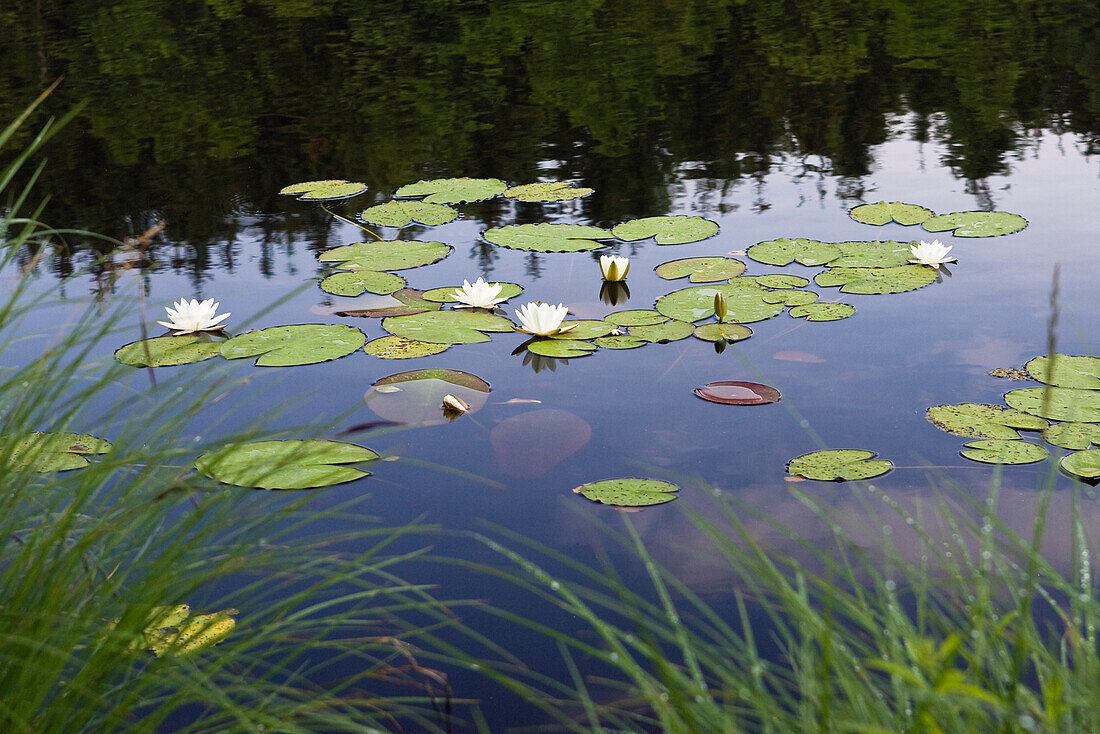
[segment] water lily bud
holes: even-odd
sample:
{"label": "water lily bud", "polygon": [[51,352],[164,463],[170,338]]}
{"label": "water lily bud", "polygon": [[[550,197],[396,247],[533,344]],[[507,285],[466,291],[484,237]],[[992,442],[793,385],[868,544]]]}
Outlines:
{"label": "water lily bud", "polygon": [[600,255],[600,266],[603,277],[605,281],[614,282],[622,281],[626,276],[629,270],[629,261],[626,257],[616,256]]}
{"label": "water lily bud", "polygon": [[728,307],[724,295],[720,292],[716,292],[714,298],[714,311],[717,318],[720,322],[724,319],[728,312]]}
{"label": "water lily bud", "polygon": [[460,399],[450,394],[445,394],[442,405],[444,411],[451,411],[459,413],[464,413],[469,411],[469,405]]}

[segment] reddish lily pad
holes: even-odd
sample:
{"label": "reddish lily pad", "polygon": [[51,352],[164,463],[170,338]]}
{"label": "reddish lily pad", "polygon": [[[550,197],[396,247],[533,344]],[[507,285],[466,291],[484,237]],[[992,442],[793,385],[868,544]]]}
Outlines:
{"label": "reddish lily pad", "polygon": [[780,398],[780,392],[774,388],[763,384],[745,381],[715,381],[693,391],[699,397],[710,402],[731,405],[757,405],[777,402]]}

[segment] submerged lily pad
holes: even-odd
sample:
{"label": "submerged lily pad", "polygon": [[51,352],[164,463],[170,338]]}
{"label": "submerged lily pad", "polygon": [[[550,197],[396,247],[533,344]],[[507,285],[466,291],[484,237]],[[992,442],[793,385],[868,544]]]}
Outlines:
{"label": "submerged lily pad", "polygon": [[511,187],[503,192],[505,197],[526,202],[554,202],[579,198],[592,194],[595,189],[583,187],[575,187],[569,182],[540,182]]}
{"label": "submerged lily pad", "polygon": [[427,180],[423,180],[403,186],[394,195],[398,197],[417,197],[424,196],[423,202],[438,204],[449,204],[475,202],[492,198],[504,192],[507,187],[501,180],[494,178],[475,178],[461,177]]}
{"label": "submerged lily pad", "polygon": [[743,381],[714,381],[694,390],[694,394],[707,401],[727,405],[757,405],[774,403],[780,400],[781,396],[780,392],[773,387],[759,383]]}
{"label": "submerged lily pad", "polygon": [[1087,480],[1094,480],[1100,477],[1100,449],[1093,449],[1085,451],[1077,451],[1067,455],[1060,460],[1060,467],[1070,475]]}
{"label": "submerged lily pad", "polygon": [[1100,421],[1100,391],[1058,387],[1038,387],[1018,389],[1005,394],[1004,399],[1008,405],[1024,412],[1054,420],[1091,423]]}
{"label": "submerged lily pad", "polygon": [[447,423],[450,419],[443,407],[443,400],[446,395],[451,395],[463,401],[468,407],[467,413],[474,413],[484,406],[490,392],[489,384],[476,375],[451,369],[422,369],[403,372],[381,378],[374,383],[365,395],[365,401],[372,411],[386,420],[398,423],[418,425],[437,425]]}
{"label": "submerged lily pad", "polygon": [[664,279],[669,280],[690,276],[690,281],[702,283],[729,279],[739,276],[745,271],[746,267],[744,263],[736,259],[723,257],[696,257],[677,260],[664,263],[656,267],[655,271],[658,276]]}
{"label": "submerged lily pad", "polygon": [[156,337],[132,342],[116,350],[114,356],[120,363],[136,367],[155,367],[181,365],[199,362],[220,355],[221,341],[214,340],[208,335],[189,334],[185,335]]}
{"label": "submerged lily pad", "polygon": [[1028,221],[1020,215],[1002,211],[969,211],[951,213],[932,217],[922,222],[921,227],[930,232],[952,231],[955,237],[987,237],[1011,234],[1020,231],[1028,225]]}
{"label": "submerged lily pad", "polygon": [[660,324],[653,325],[628,327],[630,336],[654,343],[661,342],[677,341],[691,336],[694,332],[694,326],[690,323],[673,319]]}
{"label": "submerged lily pad", "polygon": [[279,194],[298,195],[301,200],[328,200],[346,198],[360,194],[367,190],[367,186],[360,182],[353,182],[342,180],[323,180],[304,182],[287,186],[280,190]]}
{"label": "submerged lily pad", "polygon": [[483,311],[433,311],[404,316],[387,317],[382,323],[382,328],[391,334],[413,340],[420,341],[451,344],[484,342],[491,340],[484,332],[509,332],[513,330],[513,323],[504,317]]}
{"label": "submerged lily pad", "polygon": [[401,337],[391,335],[371,340],[362,348],[365,352],[374,356],[385,359],[404,359],[428,356],[440,353],[449,348],[450,344],[432,343],[412,340]]}
{"label": "submerged lily pad", "polygon": [[611,231],[616,238],[626,241],[634,241],[654,237],[658,245],[670,245],[691,243],[711,237],[719,231],[719,225],[715,222],[696,216],[676,215],[641,218],[625,222],[615,226]]}
{"label": "submerged lily pad", "polygon": [[747,256],[761,263],[779,266],[784,266],[796,261],[810,267],[823,265],[839,257],[842,253],[834,244],[806,238],[781,238],[776,240],[764,241],[751,246],[746,252]]}
{"label": "submerged lily pad", "polygon": [[532,353],[543,356],[557,358],[572,358],[585,356],[597,350],[597,346],[589,342],[572,339],[536,339],[527,344],[527,350]]}
{"label": "submerged lily pad", "polygon": [[725,323],[709,323],[694,327],[694,336],[706,341],[715,342],[722,340],[729,342],[739,341],[750,337],[753,333],[750,328],[741,324]]}
{"label": "submerged lily pad", "polygon": [[577,252],[594,250],[607,245],[599,240],[613,238],[612,233],[608,230],[588,225],[539,223],[531,224],[508,225],[489,229],[482,234],[488,242],[511,249],[538,252]]}
{"label": "submerged lily pad", "polygon": [[538,409],[507,418],[495,426],[490,433],[490,440],[494,453],[502,471],[509,474],[528,477],[541,476],[586,445],[591,437],[591,427],[587,422],[570,412],[557,409]]}
{"label": "submerged lily pad", "polygon": [[368,476],[369,472],[343,465],[370,461],[378,458],[378,454],[371,450],[354,444],[325,440],[274,440],[234,444],[205,453],[196,460],[195,467],[202,474],[223,483],[237,486],[267,489],[306,489],[333,485]]}
{"label": "submerged lily pad", "polygon": [[[457,302],[457,299],[453,297],[456,290],[460,290],[462,286],[458,285],[431,289],[423,293],[423,299],[430,301],[444,303]],[[503,298],[508,299],[516,296],[523,292],[523,287],[517,284],[511,283],[501,282],[502,289],[497,295],[498,298]]]}
{"label": "submerged lily pad", "polygon": [[689,322],[697,321],[714,315],[714,297],[716,292],[721,292],[726,300],[728,312],[724,321],[735,323],[748,323],[770,318],[782,312],[785,308],[783,304],[766,303],[764,296],[769,292],[761,287],[727,284],[698,286],[675,291],[658,298],[655,310],[671,318]]}
{"label": "submerged lily pad", "polygon": [[611,313],[604,317],[604,320],[618,326],[623,326],[627,327],[658,324],[666,321],[670,318],[654,310],[642,309],[630,310]]}
{"label": "submerged lily pad", "polygon": [[1044,447],[1018,440],[990,439],[967,442],[960,454],[966,458],[980,462],[994,464],[1025,464],[1037,462],[1047,457],[1049,453]]}
{"label": "submerged lily pad", "polygon": [[459,214],[457,210],[447,205],[420,201],[390,201],[365,209],[360,214],[360,219],[368,223],[391,227],[404,227],[414,222],[428,226],[442,225],[455,220]]}
{"label": "submerged lily pad", "polygon": [[927,419],[941,430],[957,435],[976,438],[1003,439],[1019,439],[1020,435],[1017,429],[1030,430],[1044,430],[1048,423],[1043,419],[1025,412],[992,405],[964,403],[956,405],[940,405],[929,408],[926,412]]}
{"label": "submerged lily pad", "polygon": [[1077,450],[1087,449],[1091,445],[1100,446],[1100,425],[1089,423],[1066,422],[1052,425],[1045,429],[1042,434],[1044,440],[1049,443],[1066,449]]}
{"label": "submerged lily pad", "polygon": [[580,494],[590,500],[604,504],[627,507],[649,506],[668,502],[676,498],[679,487],[664,481],[636,478],[620,478],[588,483],[572,489],[574,493]]}
{"label": "submerged lily pad", "polygon": [[408,269],[433,263],[446,257],[454,249],[440,242],[409,240],[391,240],[376,242],[363,242],[337,247],[323,252],[318,259],[323,262],[332,262],[339,263],[336,267],[343,269],[359,269],[371,271],[382,271]]}
{"label": "submerged lily pad", "polygon": [[413,289],[405,288],[390,294],[379,305],[368,308],[351,308],[334,312],[338,315],[349,317],[384,318],[395,316],[402,316],[440,310],[440,303],[423,299],[424,292]]}
{"label": "submerged lily pad", "polygon": [[895,267],[879,268],[845,267],[839,268],[830,268],[818,274],[814,279],[817,284],[823,286],[841,286],[841,292],[860,294],[881,294],[906,292],[924,287],[935,281],[936,275],[935,269],[913,264]]}
{"label": "submerged lily pad", "polygon": [[259,366],[293,366],[319,363],[339,358],[355,352],[364,345],[366,338],[362,332],[350,326],[335,324],[307,324],[272,327],[243,333],[221,344],[221,355],[228,359],[258,357],[255,364]]}
{"label": "submerged lily pad", "polygon": [[334,295],[353,297],[369,292],[381,295],[387,295],[406,287],[406,282],[403,278],[392,273],[367,270],[356,270],[336,273],[323,279],[320,283],[321,289]]}
{"label": "submerged lily pad", "polygon": [[843,319],[849,317],[855,313],[855,308],[848,304],[832,302],[830,303],[811,303],[792,307],[789,313],[794,318],[804,317],[809,321],[830,321]]}
{"label": "submerged lily pad", "polygon": [[1060,387],[1096,390],[1100,389],[1100,358],[1089,356],[1078,356],[1059,354],[1035,357],[1025,365],[1025,369],[1032,378],[1046,384]]}
{"label": "submerged lily pad", "polygon": [[816,451],[795,458],[788,463],[787,470],[791,475],[825,481],[839,481],[868,479],[886,473],[894,466],[890,461],[873,459],[876,453],[864,450],[841,449]]}
{"label": "submerged lily pad", "polygon": [[933,211],[920,205],[897,202],[880,201],[872,204],[863,204],[855,207],[849,211],[849,216],[854,220],[861,223],[873,225],[883,225],[893,221],[899,224],[908,226],[920,223],[935,215]]}
{"label": "submerged lily pad", "polygon": [[20,437],[5,435],[0,437],[0,441],[5,447],[7,468],[40,472],[51,472],[66,471],[85,467],[90,463],[86,456],[106,453],[111,450],[112,444],[106,440],[90,435],[65,432],[36,432]]}

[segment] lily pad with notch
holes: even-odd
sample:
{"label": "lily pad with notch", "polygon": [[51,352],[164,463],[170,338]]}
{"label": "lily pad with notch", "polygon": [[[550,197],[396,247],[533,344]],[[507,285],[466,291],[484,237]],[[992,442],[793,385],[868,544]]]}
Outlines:
{"label": "lily pad with notch", "polygon": [[538,182],[511,187],[504,191],[503,195],[508,198],[524,202],[540,202],[549,203],[585,197],[593,193],[595,189],[584,187],[575,187],[571,182]]}
{"label": "lily pad with notch", "polygon": [[322,262],[338,263],[335,267],[347,270],[359,269],[371,271],[383,271],[407,269],[430,264],[438,261],[449,255],[453,248],[440,242],[409,240],[385,240],[377,242],[363,242],[337,247],[324,252],[317,258]]}
{"label": "lily pad with notch", "polygon": [[603,319],[617,326],[627,327],[658,324],[669,320],[669,317],[656,311],[645,309],[637,309],[610,313]]}
{"label": "lily pad with notch", "polygon": [[819,294],[811,291],[805,291],[790,289],[770,292],[760,297],[764,302],[781,304],[788,307],[803,306],[814,303],[819,299]]}
{"label": "lily pad with notch", "polygon": [[969,211],[944,214],[927,219],[920,224],[928,232],[939,232],[952,230],[953,235],[957,237],[988,237],[1012,234],[1026,228],[1029,222],[1023,217],[1017,214],[999,211]]}
{"label": "lily pad with notch", "polygon": [[773,387],[759,383],[746,381],[714,381],[694,390],[695,395],[709,402],[727,405],[760,405],[778,402],[781,398],[780,392]]}
{"label": "lily pad with notch", "polygon": [[678,215],[648,217],[627,221],[615,226],[611,231],[616,238],[626,241],[634,241],[654,237],[658,245],[671,245],[692,243],[711,237],[719,231],[719,224],[698,216]]}
{"label": "lily pad with notch", "polygon": [[[462,286],[453,286],[434,288],[424,292],[422,296],[425,300],[442,303],[456,303],[458,302],[454,295],[455,291],[461,290]],[[512,298],[522,293],[525,288],[515,283],[499,282],[502,287],[496,297],[508,299]]]}
{"label": "lily pad with notch", "polygon": [[339,179],[335,180],[322,180],[303,182],[287,186],[280,190],[279,194],[290,195],[297,195],[302,200],[330,200],[348,198],[366,192],[367,186],[363,183]]}
{"label": "lily pad with notch", "polygon": [[9,434],[0,437],[0,442],[7,446],[5,468],[38,472],[58,472],[82,468],[90,464],[88,456],[107,453],[113,448],[109,441],[87,434],[79,434],[68,432],[34,432],[20,437]]}
{"label": "lily pad with notch", "polygon": [[822,481],[836,481],[865,480],[884,474],[894,467],[891,461],[875,459],[875,452],[864,450],[840,449],[815,451],[795,458],[788,463],[787,470],[789,474]]}
{"label": "lily pad with notch", "polygon": [[1064,456],[1059,463],[1061,470],[1074,477],[1090,483],[1096,483],[1100,478],[1100,449],[1091,449],[1083,451],[1077,451]]}
{"label": "lily pad with notch", "polygon": [[533,339],[527,345],[527,350],[531,353],[547,357],[560,358],[573,358],[586,356],[597,350],[597,346],[590,342],[573,339]]}
{"label": "lily pad with notch", "polygon": [[709,323],[694,327],[694,336],[700,339],[711,342],[717,342],[721,340],[732,342],[743,340],[751,336],[753,332],[750,328],[741,324],[725,323]]}
{"label": "lily pad with notch", "polygon": [[881,268],[896,267],[906,265],[913,256],[909,244],[895,241],[848,241],[835,243],[835,247],[841,252],[840,256],[830,261],[828,265],[833,268],[842,267]]}
{"label": "lily pad with notch", "polygon": [[594,344],[601,348],[608,349],[616,349],[621,350],[638,348],[650,343],[649,341],[629,335],[617,335],[611,336],[600,337],[593,340]]}
{"label": "lily pad with notch", "polygon": [[430,368],[397,373],[376,380],[365,394],[365,400],[369,408],[382,418],[395,423],[418,425],[438,425],[450,422],[450,418],[442,407],[445,395],[451,395],[463,401],[468,407],[467,413],[474,413],[484,406],[490,392],[489,384],[476,375],[452,369]]}
{"label": "lily pad with notch", "polygon": [[398,201],[392,200],[363,210],[358,217],[365,222],[381,226],[401,228],[416,223],[427,226],[435,226],[448,223],[458,218],[459,212],[448,205],[421,201]]}
{"label": "lily pad with notch", "polygon": [[772,273],[774,274],[747,276],[739,276],[735,280],[731,279],[730,285],[742,285],[757,286],[769,289],[798,289],[807,286],[810,281],[806,278],[800,276],[783,273]]}
{"label": "lily pad with notch", "polygon": [[508,225],[487,229],[483,234],[484,239],[490,243],[511,249],[535,252],[578,252],[595,250],[607,246],[602,240],[614,238],[611,231],[588,225],[539,223],[529,224]]}
{"label": "lily pad with notch", "polygon": [[375,460],[380,456],[372,450],[353,444],[327,440],[273,440],[232,444],[203,454],[195,461],[195,468],[202,474],[225,484],[262,489],[307,489],[335,485],[368,476],[369,472],[348,465]]}
{"label": "lily pad with notch", "polygon": [[389,335],[372,340],[366,343],[362,349],[367,353],[383,359],[407,359],[434,355],[442,352],[450,348],[451,344],[432,343],[412,340],[397,336]]}
{"label": "lily pad with notch", "polygon": [[808,321],[820,322],[840,320],[852,316],[855,312],[855,308],[848,304],[835,302],[827,303],[811,303],[794,306],[789,312],[790,316],[797,318],[804,318]]}
{"label": "lily pad with notch", "polygon": [[1044,459],[1050,454],[1044,447],[1020,440],[996,439],[983,439],[966,443],[960,453],[963,457],[979,462],[993,464],[1030,464]]}
{"label": "lily pad with notch", "polygon": [[413,340],[437,343],[460,344],[485,342],[491,339],[483,332],[496,332],[500,333],[513,331],[513,323],[506,318],[484,311],[469,311],[452,310],[426,312],[405,316],[395,316],[384,319],[381,327],[391,334]]}
{"label": "lily pad with notch", "polygon": [[562,322],[561,328],[569,328],[565,333],[552,335],[548,338],[555,339],[588,340],[608,335],[616,328],[614,324],[601,320],[574,320]]}
{"label": "lily pad with notch", "polygon": [[704,283],[730,279],[739,276],[745,271],[746,267],[744,263],[733,258],[719,257],[695,257],[676,260],[658,265],[655,269],[656,274],[660,277],[667,280],[677,279],[689,276],[691,282]]}
{"label": "lily pad with notch", "polygon": [[746,255],[757,262],[779,266],[785,266],[795,262],[811,267],[823,265],[841,256],[841,251],[835,244],[807,238],[780,238],[754,244],[747,250]]}
{"label": "lily pad with notch", "polygon": [[908,292],[924,287],[935,281],[936,277],[935,269],[919,265],[910,264],[901,266],[884,268],[869,268],[855,267],[829,268],[815,276],[814,280],[819,285],[827,287],[840,286],[841,292],[868,295]]}
{"label": "lily pad with notch", "polygon": [[1100,446],[1100,425],[1093,423],[1064,422],[1052,425],[1045,429],[1042,434],[1044,440],[1053,445],[1072,450],[1081,450],[1088,449],[1090,445]]}
{"label": "lily pad with notch", "polygon": [[114,356],[120,363],[136,367],[151,367],[172,366],[195,363],[219,356],[222,340],[216,340],[207,334],[189,334],[185,335],[155,337],[129,343],[115,351]]}
{"label": "lily pad with notch", "polygon": [[967,437],[1010,440],[1021,438],[1020,430],[1040,431],[1048,427],[1047,421],[1030,413],[993,405],[965,403],[954,405],[942,405],[931,407],[926,411],[926,417],[936,427],[953,434]]}
{"label": "lily pad with notch", "polygon": [[407,283],[403,278],[392,273],[367,270],[355,270],[335,273],[321,280],[319,285],[322,290],[334,295],[352,297],[358,296],[366,292],[382,295],[387,295],[395,292],[405,287]]}
{"label": "lily pad with notch", "polygon": [[494,178],[479,178],[459,177],[428,180],[423,180],[403,186],[396,191],[395,197],[423,197],[425,203],[443,204],[467,203],[490,199],[503,193],[507,187],[501,180]]}
{"label": "lily pad with notch", "polygon": [[243,333],[221,344],[221,355],[228,359],[258,357],[254,364],[258,366],[294,366],[320,363],[346,356],[360,349],[366,341],[365,335],[356,328],[338,324],[306,324],[271,327]]}
{"label": "lily pad with notch", "polygon": [[1005,394],[1004,399],[1008,405],[1021,411],[1053,420],[1091,423],[1100,422],[1100,391],[1058,387],[1020,388]]}
{"label": "lily pad with notch", "polygon": [[1048,385],[1069,388],[1100,390],[1100,358],[1092,356],[1082,356],[1056,354],[1036,357],[1026,363],[1025,369],[1032,378]]}
{"label": "lily pad with notch", "polygon": [[657,311],[671,318],[687,322],[697,321],[714,315],[714,298],[716,293],[722,293],[726,301],[728,311],[724,321],[734,323],[749,323],[763,320],[781,314],[786,306],[782,304],[768,303],[763,298],[770,292],[756,285],[725,284],[697,286],[675,291],[658,298],[656,304]]}
{"label": "lily pad with notch", "polygon": [[693,335],[695,326],[691,323],[673,319],[660,324],[652,325],[627,327],[629,331],[629,336],[642,339],[652,343],[661,343],[681,340]]}
{"label": "lily pad with notch", "polygon": [[679,486],[664,481],[640,478],[619,478],[587,483],[572,489],[573,492],[595,502],[622,507],[634,507],[649,506],[665,503],[676,499]]}
{"label": "lily pad with notch", "polygon": [[907,226],[919,224],[935,215],[932,210],[919,205],[900,202],[879,201],[875,203],[858,205],[849,211],[849,216],[854,220],[861,223],[873,225],[883,225],[892,222]]}

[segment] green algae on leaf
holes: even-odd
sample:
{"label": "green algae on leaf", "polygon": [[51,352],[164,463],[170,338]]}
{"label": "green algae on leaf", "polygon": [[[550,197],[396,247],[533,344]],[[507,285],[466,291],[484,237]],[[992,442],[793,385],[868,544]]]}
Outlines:
{"label": "green algae on leaf", "polygon": [[877,454],[866,450],[841,449],[815,451],[797,457],[788,463],[787,470],[789,474],[822,481],[840,481],[868,479],[888,472],[894,466],[890,461],[872,459]]}
{"label": "green algae on leaf", "polygon": [[617,326],[622,326],[626,327],[658,324],[666,321],[670,318],[654,310],[642,309],[636,309],[610,313],[603,319]]}
{"label": "green algae on leaf", "polygon": [[671,245],[692,243],[711,237],[719,231],[718,223],[697,216],[671,215],[649,217],[628,221],[615,226],[611,231],[616,238],[626,241],[634,241],[654,237],[658,245]]}
{"label": "green algae on leaf", "polygon": [[854,220],[861,223],[873,225],[882,225],[892,222],[907,226],[921,223],[934,215],[933,211],[920,205],[897,202],[880,201],[872,204],[863,204],[855,207],[849,211],[849,216]]}
{"label": "green algae on leaf", "polygon": [[818,274],[814,279],[817,284],[825,287],[840,286],[841,292],[859,294],[881,294],[906,292],[924,287],[935,281],[936,277],[935,269],[919,265],[904,265],[899,267],[877,268],[845,267],[841,268],[829,268]]}
{"label": "green algae on leaf", "polygon": [[840,320],[849,317],[855,313],[855,308],[848,304],[832,302],[828,303],[812,303],[794,306],[789,312],[790,316],[798,318],[804,317],[809,321],[818,322]]}
{"label": "green algae on leaf", "polygon": [[289,195],[299,195],[299,199],[306,200],[327,200],[347,198],[363,193],[367,190],[367,186],[360,182],[352,182],[344,180],[320,180],[299,183],[285,187],[278,193]]}
{"label": "green algae on leaf", "polygon": [[116,350],[114,356],[120,363],[136,367],[153,367],[183,365],[203,361],[220,355],[220,341],[211,339],[208,335],[188,334],[187,335],[155,337],[130,343]]}
{"label": "green algae on leaf", "polygon": [[593,193],[594,189],[583,187],[575,187],[569,182],[539,182],[511,187],[503,192],[505,197],[525,202],[544,202],[548,203],[585,197]]}
{"label": "green algae on leaf", "polygon": [[657,299],[655,310],[671,318],[687,322],[694,322],[714,315],[714,294],[721,292],[726,300],[728,311],[724,321],[736,323],[745,323],[758,321],[770,318],[782,312],[785,308],[783,304],[766,303],[763,298],[769,291],[759,286],[732,284],[696,286],[672,292]]}
{"label": "green algae on leaf", "polygon": [[1100,421],[1100,391],[1058,387],[1037,387],[1018,389],[1005,394],[1004,399],[1008,405],[1021,411],[1053,420],[1091,423]]}
{"label": "green algae on leaf", "polygon": [[513,323],[504,317],[483,311],[432,311],[404,316],[395,316],[387,318],[382,322],[382,328],[391,334],[413,340],[426,342],[455,344],[483,342],[491,340],[484,332],[509,332],[513,330]]}
{"label": "green algae on leaf", "polygon": [[233,444],[203,454],[195,462],[196,469],[205,476],[229,485],[266,489],[306,489],[333,485],[368,476],[369,472],[345,465],[370,461],[378,458],[378,454],[371,450],[354,444],[327,440],[274,440]]}
{"label": "green algae on leaf", "polygon": [[[434,288],[424,292],[422,296],[425,300],[442,303],[447,303],[458,302],[454,295],[455,291],[460,290],[463,286],[449,286],[447,287]],[[517,284],[502,282],[499,283],[502,287],[497,297],[508,299],[516,296],[523,292],[523,287]],[[494,282],[489,285],[498,284]]]}
{"label": "green algae on leaf", "polygon": [[804,238],[782,238],[774,240],[765,241],[752,245],[745,254],[760,263],[780,266],[784,266],[796,261],[803,265],[812,267],[822,265],[835,259],[842,254],[835,244]]}
{"label": "green algae on leaf", "polygon": [[339,269],[360,269],[374,271],[398,270],[412,268],[433,263],[448,256],[453,248],[440,242],[409,240],[388,240],[376,242],[362,242],[333,248],[322,253],[318,258],[322,262],[334,262]]}
{"label": "green algae on leaf", "polygon": [[1020,440],[992,439],[983,439],[966,443],[960,453],[964,457],[978,462],[994,464],[1027,464],[1039,461],[1048,456],[1048,451],[1043,447]]}
{"label": "green algae on leaf", "polygon": [[643,346],[652,342],[629,335],[617,335],[611,336],[600,337],[593,340],[594,344],[601,348],[610,349],[631,349]]}
{"label": "green algae on leaf", "polygon": [[736,259],[723,257],[695,257],[676,260],[658,265],[655,269],[656,274],[660,277],[667,280],[677,279],[689,276],[691,282],[703,283],[730,279],[739,276],[745,271],[746,267],[744,263]]}
{"label": "green algae on leaf", "polygon": [[457,210],[447,205],[417,201],[391,201],[365,209],[359,215],[364,222],[381,226],[396,227],[404,227],[415,222],[422,225],[433,226],[445,224],[455,220],[460,215]]}
{"label": "green algae on leaf", "polygon": [[975,438],[1004,439],[1019,439],[1020,435],[1017,429],[1038,431],[1045,429],[1048,425],[1046,420],[1025,412],[992,405],[964,403],[956,405],[940,405],[929,408],[926,412],[927,419],[934,425],[942,430],[957,435]]}
{"label": "green algae on leaf", "polygon": [[389,335],[372,340],[363,346],[363,350],[367,353],[383,359],[404,359],[428,356],[440,353],[452,346],[447,344],[425,342],[407,339],[403,337]]}
{"label": "green algae on leaf", "polygon": [[527,350],[531,353],[546,357],[561,358],[572,358],[585,356],[597,350],[597,346],[589,342],[573,339],[535,339],[527,344]]}
{"label": "green algae on leaf", "polygon": [[922,222],[921,227],[930,232],[939,232],[952,230],[955,237],[990,237],[1010,234],[1020,231],[1028,225],[1028,221],[1020,215],[1001,211],[969,211],[944,214],[930,218]]}
{"label": "green algae on leaf", "polygon": [[258,357],[255,364],[259,366],[293,366],[319,363],[343,357],[360,349],[366,341],[365,335],[356,328],[338,324],[303,324],[272,327],[243,333],[221,344],[221,355],[228,359]]}
{"label": "green algae on leaf", "polygon": [[741,324],[725,323],[709,323],[694,327],[693,335],[700,339],[711,342],[716,342],[722,340],[729,342],[739,341],[750,337],[753,333],[750,328]]}
{"label": "green algae on leaf", "polygon": [[660,324],[628,327],[630,336],[654,343],[680,340],[693,335],[695,327],[691,323],[673,319]]}
{"label": "green algae on leaf", "polygon": [[589,225],[540,223],[531,224],[508,225],[491,228],[483,233],[484,239],[491,243],[511,249],[536,252],[578,252],[594,250],[607,246],[601,240],[614,238],[611,231]]}
{"label": "green algae on leaf", "polygon": [[406,287],[406,282],[403,278],[392,273],[367,270],[356,270],[335,273],[323,279],[320,283],[320,289],[334,295],[353,297],[369,292],[380,295],[388,295]]}
{"label": "green algae on leaf", "polygon": [[90,463],[86,456],[106,453],[112,449],[112,443],[91,435],[66,432],[34,432],[20,437],[9,434],[0,437],[0,441],[7,447],[6,468],[16,470],[24,470],[38,472],[51,472],[66,471],[85,467]]}
{"label": "green algae on leaf", "polygon": [[1053,445],[1072,450],[1080,450],[1087,449],[1091,445],[1100,446],[1100,425],[1089,423],[1066,422],[1052,425],[1043,430],[1042,436],[1045,441]]}
{"label": "green algae on leaf", "polygon": [[1096,390],[1100,389],[1100,358],[1089,356],[1078,356],[1059,354],[1046,356],[1038,356],[1027,362],[1025,368],[1028,374],[1037,381],[1050,385],[1060,387]]}
{"label": "green algae on leaf", "polygon": [[668,502],[676,498],[679,487],[664,481],[638,478],[619,478],[587,483],[573,489],[574,493],[582,495],[588,499],[600,503],[617,506],[632,507],[649,506]]}
{"label": "green algae on leaf", "polygon": [[507,187],[501,180],[494,178],[478,178],[460,177],[417,181],[418,182],[400,187],[395,193],[396,197],[424,197],[423,202],[438,204],[449,204],[475,202],[492,198],[504,192]]}
{"label": "green algae on leaf", "polygon": [[1067,473],[1075,477],[1090,481],[1100,478],[1100,449],[1092,449],[1083,451],[1077,451],[1067,455],[1060,460],[1060,467]]}

